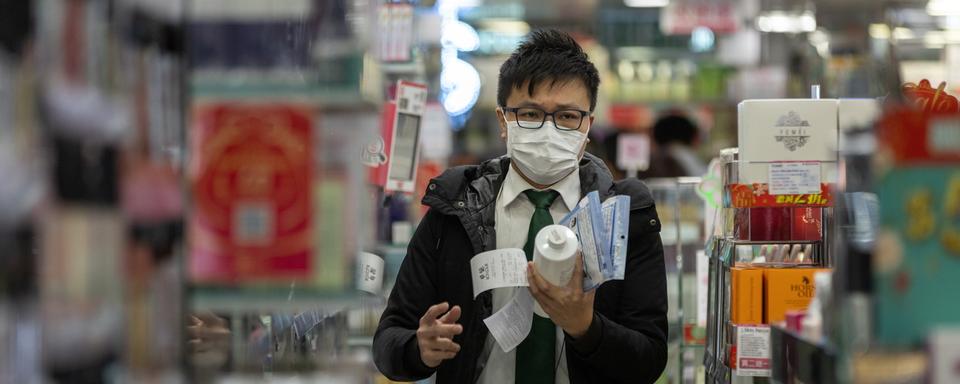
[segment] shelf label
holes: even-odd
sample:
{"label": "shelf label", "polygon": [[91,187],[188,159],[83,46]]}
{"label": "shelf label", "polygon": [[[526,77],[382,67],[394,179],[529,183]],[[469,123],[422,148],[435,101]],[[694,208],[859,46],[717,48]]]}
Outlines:
{"label": "shelf label", "polygon": [[818,194],[821,190],[821,182],[820,163],[814,162],[787,162],[783,163],[771,163],[769,166],[769,194],[776,195]]}
{"label": "shelf label", "polygon": [[736,376],[769,377],[771,374],[770,329],[768,326],[737,326],[737,343]]}

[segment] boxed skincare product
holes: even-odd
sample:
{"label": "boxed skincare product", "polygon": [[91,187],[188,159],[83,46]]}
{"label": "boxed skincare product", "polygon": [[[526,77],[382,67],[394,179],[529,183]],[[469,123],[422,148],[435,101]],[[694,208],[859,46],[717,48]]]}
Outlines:
{"label": "boxed skincare product", "polygon": [[763,269],[743,268],[733,267],[731,271],[731,320],[734,324],[741,325],[753,325],[762,324],[763,320]]}
{"label": "boxed skincare product", "polygon": [[828,269],[808,268],[770,268],[764,270],[764,322],[768,324],[775,324],[785,320],[787,312],[797,310],[805,310],[815,295],[814,274],[819,271],[828,271]]}
{"label": "boxed skincare product", "polygon": [[831,163],[822,165],[821,175],[827,179],[821,182],[836,182],[830,179],[835,173],[838,145],[838,107],[837,100],[823,99],[781,99],[777,100],[747,100],[740,103],[738,109],[739,170],[741,183],[767,183],[769,167],[765,164],[756,162],[826,161]]}

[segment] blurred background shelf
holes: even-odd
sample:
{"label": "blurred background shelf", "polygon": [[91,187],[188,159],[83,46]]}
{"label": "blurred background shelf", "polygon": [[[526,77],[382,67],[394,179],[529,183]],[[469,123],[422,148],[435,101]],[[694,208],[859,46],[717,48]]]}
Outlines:
{"label": "blurred background shelf", "polygon": [[188,288],[188,308],[196,311],[205,310],[217,313],[224,312],[289,312],[307,309],[321,310],[329,312],[333,312],[349,308],[354,308],[381,305],[385,302],[384,298],[358,291],[340,291],[328,289],[310,288],[304,288],[244,287],[240,288],[228,287],[213,287],[206,286]]}
{"label": "blurred background shelf", "polygon": [[366,95],[354,84],[322,84],[315,73],[308,71],[286,70],[269,71],[249,70],[232,70],[230,71],[196,71],[191,75],[190,88],[193,98],[198,101],[210,99],[271,100],[298,101],[307,103],[338,107],[347,106],[378,106],[377,100],[373,95]]}

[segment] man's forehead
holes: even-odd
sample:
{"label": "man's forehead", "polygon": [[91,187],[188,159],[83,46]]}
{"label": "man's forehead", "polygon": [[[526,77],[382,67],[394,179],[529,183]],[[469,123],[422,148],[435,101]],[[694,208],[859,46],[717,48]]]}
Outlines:
{"label": "man's forehead", "polygon": [[511,93],[508,99],[516,102],[523,101],[531,101],[535,103],[540,103],[562,105],[575,105],[585,109],[589,108],[589,94],[587,89],[582,80],[574,78],[572,79],[546,79],[536,83],[532,94],[529,93],[530,89],[530,81],[525,82],[512,89]]}

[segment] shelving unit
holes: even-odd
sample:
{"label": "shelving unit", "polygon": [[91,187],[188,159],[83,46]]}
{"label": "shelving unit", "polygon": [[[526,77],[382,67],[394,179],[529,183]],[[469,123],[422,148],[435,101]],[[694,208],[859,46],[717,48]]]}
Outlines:
{"label": "shelving unit", "polygon": [[370,296],[364,293],[355,291],[330,290],[310,288],[289,288],[291,289],[245,287],[239,288],[202,286],[191,288],[187,293],[190,298],[190,309],[196,311],[205,310],[218,313],[222,312],[227,313],[256,311],[269,312],[286,312],[302,310],[307,308],[314,309],[321,309],[332,312],[336,312],[363,302],[369,302],[370,306],[383,302],[382,298]]}
{"label": "shelving unit", "polygon": [[[188,49],[191,64],[186,82],[194,119],[188,129],[196,131],[210,122],[196,118],[210,107],[272,108],[289,106],[310,122],[310,194],[313,226],[308,234],[313,240],[305,269],[296,280],[270,277],[187,281],[185,304],[189,312],[212,313],[227,319],[233,332],[229,363],[221,366],[192,366],[201,377],[246,380],[278,379],[291,372],[311,372],[351,382],[382,379],[371,362],[373,331],[406,250],[405,246],[381,244],[376,230],[382,195],[368,180],[368,168],[360,163],[360,150],[380,134],[380,110],[397,78],[417,80],[424,76],[425,66],[416,53],[409,62],[382,63],[369,37],[376,28],[378,6],[355,3],[284,1],[277,3],[244,2],[237,10],[222,2],[196,0],[187,9],[187,39],[196,44]],[[356,253],[369,251],[384,257],[383,293],[376,295],[356,290]],[[283,36],[277,46],[261,44],[265,36]],[[238,44],[236,38],[257,35],[254,43]],[[348,378],[334,376],[347,367]],[[293,319],[304,318],[302,327]]]}
{"label": "shelving unit", "polygon": [[703,221],[704,211],[703,202],[697,192],[702,179],[695,177],[681,177],[683,178],[653,179],[645,181],[653,196],[662,225],[661,230],[661,237],[664,247],[664,257],[667,273],[668,317],[669,330],[668,343],[669,365],[665,374],[669,382],[682,383],[690,383],[695,382],[704,345],[698,342],[700,338],[695,336],[703,333],[703,327],[698,322],[698,317],[704,313],[702,309],[697,307],[699,291],[697,284],[697,256],[703,246]]}
{"label": "shelving unit", "polygon": [[[828,231],[832,218],[832,212],[829,203],[817,205],[797,205],[802,209],[815,206],[819,213],[817,224],[820,229],[818,239],[800,240],[772,240],[751,238],[755,234],[750,225],[771,225],[761,222],[752,223],[751,208],[770,209],[758,202],[764,200],[737,196],[737,185],[742,182],[737,175],[738,163],[728,156],[723,178],[724,192],[724,205],[720,211],[716,225],[719,230],[707,243],[707,252],[709,259],[709,291],[707,343],[704,359],[708,383],[750,382],[764,382],[771,379],[767,374],[755,378],[756,372],[751,372],[749,376],[739,375],[737,369],[739,362],[730,360],[737,352],[738,328],[742,326],[769,328],[780,338],[779,327],[773,324],[735,324],[731,317],[733,288],[731,270],[735,268],[765,268],[764,274],[773,270],[829,267],[831,262]],[[790,250],[794,253],[799,249],[813,251],[802,259],[781,260],[772,250]],[[765,358],[768,365],[783,363],[781,353],[791,353],[778,350],[783,344],[770,344],[769,338],[766,343],[772,355]],[[764,196],[765,186],[758,189],[745,191],[754,196]],[[789,207],[790,215],[796,214],[797,207]],[[764,257],[770,248],[770,261]],[[779,376],[772,376],[776,382]],[[761,184],[751,184],[756,188]],[[794,222],[791,215],[789,221]],[[815,380],[808,382],[822,382]]]}
{"label": "shelving unit", "polygon": [[319,105],[329,108],[361,107],[375,107],[378,101],[373,96],[365,95],[353,84],[341,85],[322,85],[316,74],[308,71],[283,70],[277,71],[241,70],[228,72],[214,71],[198,71],[191,74],[190,88],[194,101],[219,100],[225,99],[249,101],[262,100],[277,100],[301,102]]}

